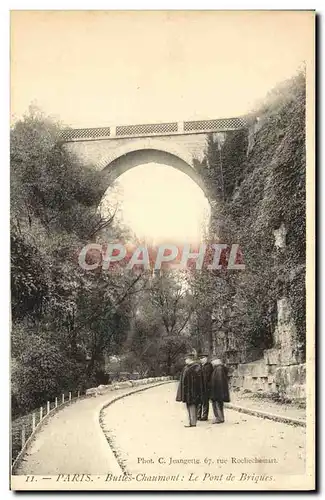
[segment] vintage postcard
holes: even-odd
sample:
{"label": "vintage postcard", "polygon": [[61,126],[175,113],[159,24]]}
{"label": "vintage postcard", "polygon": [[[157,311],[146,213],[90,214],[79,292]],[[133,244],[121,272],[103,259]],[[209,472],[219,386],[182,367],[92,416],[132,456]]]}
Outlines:
{"label": "vintage postcard", "polygon": [[315,67],[315,11],[11,11],[11,214],[11,412],[10,489],[17,490],[192,491],[315,490],[314,222],[315,192],[314,135]]}

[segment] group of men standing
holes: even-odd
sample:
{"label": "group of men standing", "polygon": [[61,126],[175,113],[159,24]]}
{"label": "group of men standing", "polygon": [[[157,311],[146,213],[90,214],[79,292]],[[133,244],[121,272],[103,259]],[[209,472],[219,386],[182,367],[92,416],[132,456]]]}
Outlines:
{"label": "group of men standing", "polygon": [[201,354],[191,353],[186,355],[185,360],[185,365],[181,374],[176,399],[177,401],[186,403],[189,419],[189,424],[184,427],[195,427],[198,420],[203,421],[207,421],[209,412],[209,401],[212,400],[212,406],[215,418],[212,423],[218,424],[224,422],[224,402],[230,402],[227,370],[219,357],[213,357],[210,363],[208,354]]}

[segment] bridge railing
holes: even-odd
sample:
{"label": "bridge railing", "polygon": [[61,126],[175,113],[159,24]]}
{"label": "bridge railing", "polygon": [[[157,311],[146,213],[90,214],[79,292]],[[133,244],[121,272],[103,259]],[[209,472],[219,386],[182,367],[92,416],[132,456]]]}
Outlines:
{"label": "bridge railing", "polygon": [[62,132],[61,140],[63,142],[86,141],[93,140],[140,137],[179,135],[218,132],[223,132],[237,130],[247,127],[249,121],[247,117],[242,116],[240,117],[224,118],[205,120],[198,120],[150,124],[124,125],[94,128],[67,129]]}

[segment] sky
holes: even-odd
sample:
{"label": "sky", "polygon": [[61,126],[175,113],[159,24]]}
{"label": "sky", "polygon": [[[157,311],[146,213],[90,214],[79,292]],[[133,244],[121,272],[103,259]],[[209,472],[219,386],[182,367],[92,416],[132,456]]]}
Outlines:
{"label": "sky", "polygon": [[210,214],[210,206],[200,187],[185,174],[169,166],[152,163],[133,168],[119,177],[117,187],[109,188],[103,198],[102,207],[104,215],[118,207],[117,218],[134,232],[140,240],[145,240],[148,244],[171,243],[179,244],[188,243],[199,243],[205,237]]}
{"label": "sky", "polygon": [[96,127],[114,125],[228,117],[244,114],[278,82],[290,77],[303,61],[311,61],[313,13],[300,11],[234,11],[31,11],[16,11],[11,13],[11,115],[19,119],[33,100],[48,114],[58,117],[66,124],[73,127]]}
{"label": "sky", "polygon": [[[300,11],[123,11],[13,11],[11,15],[11,113],[13,121],[20,118],[33,101],[47,114],[57,117],[66,125],[78,128],[129,124],[222,118],[244,115],[278,83],[293,75],[303,62],[312,63],[313,33],[313,13]],[[146,165],[127,172],[119,178],[120,192],[119,202],[123,219],[138,236],[156,240],[196,242],[202,230],[202,219],[209,208],[203,193],[193,181],[178,171],[159,165]],[[105,197],[113,197],[110,190]]]}

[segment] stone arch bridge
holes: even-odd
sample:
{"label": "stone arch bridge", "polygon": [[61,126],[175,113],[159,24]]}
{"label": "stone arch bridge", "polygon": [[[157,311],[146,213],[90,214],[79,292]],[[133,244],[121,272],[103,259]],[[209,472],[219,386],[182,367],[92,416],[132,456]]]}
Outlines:
{"label": "stone arch bridge", "polygon": [[248,126],[247,117],[235,117],[210,120],[131,125],[77,129],[67,129],[62,133],[61,142],[68,151],[76,156],[83,163],[91,166],[103,174],[103,184],[106,188],[120,175],[130,169],[140,165],[153,162],[171,166],[185,173],[207,193],[202,176],[195,164],[195,159],[202,160],[206,149],[208,135],[212,133],[221,133],[243,129]]}

